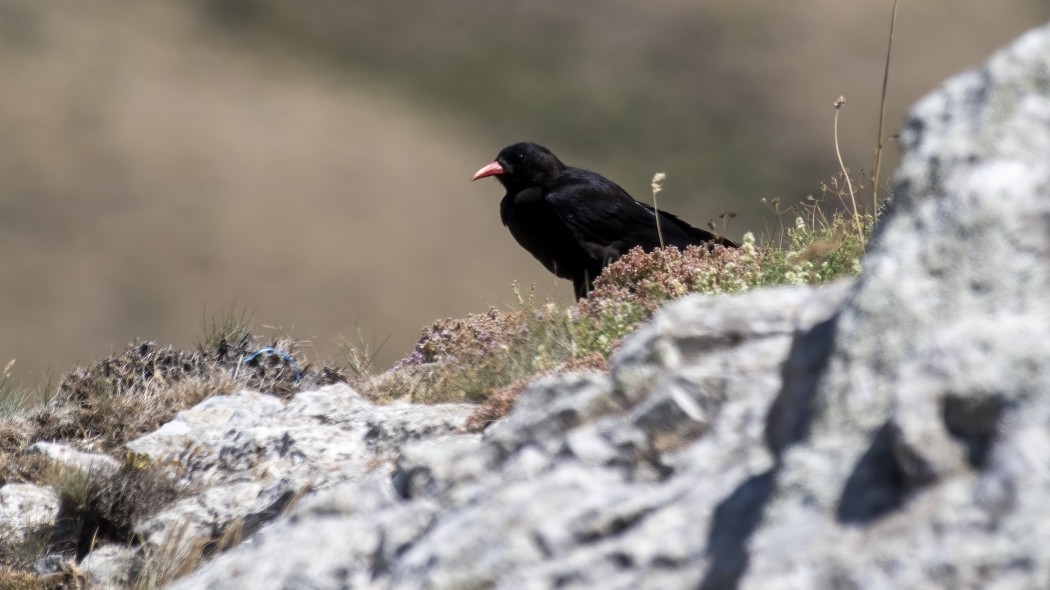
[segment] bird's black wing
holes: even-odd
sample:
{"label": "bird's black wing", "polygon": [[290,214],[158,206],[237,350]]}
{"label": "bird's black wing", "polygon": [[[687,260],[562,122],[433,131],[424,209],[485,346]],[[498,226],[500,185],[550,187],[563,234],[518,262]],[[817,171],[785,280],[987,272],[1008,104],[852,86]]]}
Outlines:
{"label": "bird's black wing", "polygon": [[619,186],[600,175],[583,170],[571,168],[564,172],[546,193],[545,199],[584,249],[593,257],[599,260],[614,259],[627,250],[626,242],[648,242],[646,228],[651,228],[655,237],[655,217],[652,211],[641,205]]}
{"label": "bird's black wing", "polygon": [[[620,186],[600,175],[571,167],[559,177],[558,182],[548,190],[545,198],[587,252],[599,260],[613,260],[635,246],[641,246],[648,251],[661,245],[656,225],[656,215],[652,207],[636,201]],[[713,234],[693,227],[673,215],[661,211],[661,228],[665,244],[683,248],[691,244],[701,244],[717,239]]]}

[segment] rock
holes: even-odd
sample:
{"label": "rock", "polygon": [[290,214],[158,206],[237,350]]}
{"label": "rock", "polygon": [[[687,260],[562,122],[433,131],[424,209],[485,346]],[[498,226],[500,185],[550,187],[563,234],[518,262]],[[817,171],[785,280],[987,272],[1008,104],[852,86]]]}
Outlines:
{"label": "rock", "polygon": [[105,545],[94,550],[85,557],[79,565],[79,569],[88,581],[89,587],[95,590],[117,590],[129,587],[131,570],[138,560],[138,550],[118,545]]}
{"label": "rock", "polygon": [[233,527],[249,526],[249,533],[254,532],[261,524],[276,517],[296,492],[281,483],[266,489],[251,480],[211,486],[163,510],[135,527],[135,533],[140,537],[151,552],[161,552],[181,558],[188,558],[219,539]]}
{"label": "rock", "polygon": [[[823,288],[798,287],[750,293],[737,298],[689,297],[665,309],[612,359],[611,377],[590,373],[541,378],[529,387],[506,418],[492,425],[483,437],[447,436],[404,445],[392,480],[379,474],[308,496],[286,517],[261,530],[250,543],[232,549],[173,587],[180,588],[300,587],[497,588],[662,588],[699,585],[714,558],[725,571],[735,571],[744,563],[740,534],[710,538],[711,525],[762,501],[769,490],[773,457],[763,443],[766,412],[780,388],[779,368],[797,335],[832,316],[851,287],[848,281]],[[721,507],[717,502],[742,485],[746,490]]]}
{"label": "rock", "polygon": [[[388,476],[373,474],[357,482],[340,484],[306,498],[289,516],[261,530],[250,543],[236,547],[215,560],[236,573],[212,567],[212,575],[190,576],[175,583],[174,588],[265,588],[282,587],[345,588],[373,588],[373,573],[384,568],[384,564],[396,561],[400,553],[431,526],[441,506],[433,502],[421,501],[407,504],[399,503],[390,485]],[[273,551],[284,552],[279,558]]]}
{"label": "rock", "polygon": [[120,469],[120,464],[116,459],[101,453],[91,453],[80,451],[66,444],[42,441],[35,443],[28,448],[29,452],[45,456],[54,463],[63,467],[76,470],[101,478],[112,476]]}
{"label": "rock", "polygon": [[741,586],[746,588],[849,587],[1044,588],[1050,581],[1050,557],[1038,549],[1050,533],[1041,515],[1050,509],[1050,429],[1050,133],[1050,25],[1024,35],[981,67],[956,77],[914,107],[899,138],[905,154],[896,177],[894,208],[871,245],[856,292],[835,320],[826,371],[819,380],[802,374],[793,379],[794,397],[775,423],[782,455],[769,510],[752,541],[753,560]]}
{"label": "rock", "polygon": [[286,404],[276,397],[245,391],[229,396],[215,396],[184,412],[154,432],[126,444],[129,451],[148,455],[154,463],[171,465],[194,494],[136,526],[137,532],[154,551],[176,542],[186,552],[216,540],[236,526],[240,535],[249,536],[279,514],[304,492],[363,477],[394,459],[403,443],[447,434],[461,427],[472,406],[451,404],[428,406],[399,403],[374,405],[344,385],[336,385],[298,394]]}
{"label": "rock", "polygon": [[30,484],[10,483],[0,487],[0,527],[8,542],[18,543],[26,541],[31,534],[48,530],[55,526],[58,518],[61,502],[58,494],[53,488]]}
{"label": "rock", "polygon": [[72,561],[63,555],[51,554],[36,559],[29,567],[29,571],[39,576],[44,576],[63,572],[71,569]]}

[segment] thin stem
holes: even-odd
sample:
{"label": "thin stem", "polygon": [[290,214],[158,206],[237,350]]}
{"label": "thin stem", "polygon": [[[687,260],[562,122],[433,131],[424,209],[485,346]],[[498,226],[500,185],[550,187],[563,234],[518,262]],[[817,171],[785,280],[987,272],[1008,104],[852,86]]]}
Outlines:
{"label": "thin stem", "polygon": [[657,199],[657,195],[662,189],[662,183],[666,176],[664,172],[659,172],[654,175],[651,183],[652,191],[654,213],[656,221],[656,226],[660,248],[663,249],[665,245],[661,227],[660,216]]}
{"label": "thin stem", "polygon": [[873,212],[878,210],[878,195],[880,179],[881,161],[884,142],[884,123],[888,82],[895,25],[899,0],[894,0],[892,11],[888,42],[882,87],[877,143],[872,181],[873,195]]}
{"label": "thin stem", "polygon": [[858,235],[863,237],[863,227],[856,203],[854,190],[847,170],[841,155],[838,136],[838,125],[839,115],[841,108],[846,102],[844,97],[840,96],[834,103],[835,108],[834,125],[834,145],[840,168],[847,184],[853,209],[853,214],[858,230]]}

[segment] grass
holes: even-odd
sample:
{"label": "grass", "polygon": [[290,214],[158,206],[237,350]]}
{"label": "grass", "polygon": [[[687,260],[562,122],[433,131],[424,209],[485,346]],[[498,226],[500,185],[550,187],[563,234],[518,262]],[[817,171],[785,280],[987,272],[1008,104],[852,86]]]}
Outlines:
{"label": "grass", "polygon": [[11,376],[11,370],[14,366],[17,360],[13,359],[8,362],[0,372],[0,416],[8,416],[19,412],[30,406],[31,394],[13,383]]}
{"label": "grass", "polygon": [[359,325],[354,324],[357,338],[356,345],[345,339],[338,343],[338,348],[343,358],[346,372],[350,377],[360,379],[372,374],[375,366],[376,357],[389,339],[389,335],[376,345],[374,340],[370,341],[366,339]]}
{"label": "grass", "polygon": [[218,316],[209,316],[205,306],[200,324],[203,339],[199,347],[210,350],[221,350],[224,346],[235,345],[252,337],[250,327],[252,323],[253,312],[239,306],[234,302]]}
{"label": "grass", "polygon": [[898,12],[899,0],[894,0],[889,28],[886,58],[884,64],[884,71],[882,83],[877,138],[874,160],[872,190],[872,196],[873,210],[877,211],[880,205],[878,197],[881,169],[882,156],[884,145],[884,126],[892,51],[895,26]]}
{"label": "grass", "polygon": [[400,399],[417,403],[436,403],[462,401],[481,402],[488,398],[492,390],[507,386],[523,378],[552,369],[573,359],[570,310],[562,309],[553,304],[537,305],[532,294],[523,294],[515,287],[519,305],[509,310],[490,309],[487,313],[471,315],[464,319],[447,319],[438,321],[426,328],[410,355],[398,363],[393,370],[377,376],[367,375],[354,381],[354,385],[377,401]]}
{"label": "grass", "polygon": [[205,559],[205,541],[200,539],[195,540],[187,536],[190,522],[186,519],[167,539],[163,545],[155,550],[146,549],[142,565],[130,586],[136,590],[143,590],[162,587],[168,582],[191,572]]}

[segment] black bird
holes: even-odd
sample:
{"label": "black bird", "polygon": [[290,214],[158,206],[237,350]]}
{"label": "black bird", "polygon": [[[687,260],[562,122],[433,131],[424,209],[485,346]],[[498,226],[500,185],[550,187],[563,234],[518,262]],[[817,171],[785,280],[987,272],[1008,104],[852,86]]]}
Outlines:
{"label": "black bird", "polygon": [[[527,250],[556,276],[572,280],[577,301],[585,296],[592,288],[594,280],[605,266],[636,246],[650,251],[660,246],[655,209],[635,200],[621,187],[597,173],[564,165],[549,149],[533,143],[524,142],[509,146],[500,151],[496,159],[477,171],[471,181],[495,175],[507,191],[500,205],[501,220],[519,244]],[[693,227],[676,216],[661,210],[659,215],[664,244],[682,249],[689,245],[720,244],[727,247],[737,247],[736,243],[707,231]]]}

